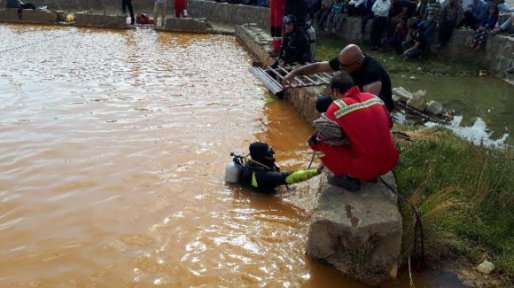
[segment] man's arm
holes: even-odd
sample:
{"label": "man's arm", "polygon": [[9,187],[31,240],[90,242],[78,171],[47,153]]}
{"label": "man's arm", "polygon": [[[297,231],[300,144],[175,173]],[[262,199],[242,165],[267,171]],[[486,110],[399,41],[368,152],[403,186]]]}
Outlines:
{"label": "man's arm", "polygon": [[324,61],[322,62],[314,63],[306,65],[303,66],[293,70],[287,74],[284,78],[281,84],[285,87],[289,86],[294,79],[294,77],[304,75],[309,75],[317,73],[328,72],[333,72],[333,71],[328,61]]}
{"label": "man's arm", "polygon": [[373,94],[377,96],[380,94],[382,88],[382,84],[381,81],[376,81],[371,83],[370,83],[363,86],[363,92],[368,92]]}

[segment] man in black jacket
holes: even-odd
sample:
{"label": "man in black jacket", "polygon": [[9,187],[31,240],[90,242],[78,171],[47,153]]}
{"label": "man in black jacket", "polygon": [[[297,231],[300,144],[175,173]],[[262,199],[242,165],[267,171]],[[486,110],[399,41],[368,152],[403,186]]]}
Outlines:
{"label": "man in black jacket", "polygon": [[290,64],[297,63],[304,64],[311,61],[311,54],[309,41],[305,32],[297,23],[296,17],[292,15],[288,15],[283,18],[285,31],[285,35],[284,35],[279,56],[276,62],[271,67],[276,68],[279,66],[292,65]]}

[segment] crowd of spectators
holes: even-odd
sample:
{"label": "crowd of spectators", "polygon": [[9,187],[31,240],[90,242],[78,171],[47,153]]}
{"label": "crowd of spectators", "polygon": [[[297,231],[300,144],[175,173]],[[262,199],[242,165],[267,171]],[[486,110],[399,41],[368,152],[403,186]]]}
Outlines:
{"label": "crowd of spectators", "polygon": [[[328,2],[319,0],[305,0],[306,17],[312,20],[318,31],[324,31],[332,33],[343,33],[345,22],[348,17],[359,17],[361,22],[360,29],[361,39],[370,43],[372,50],[387,47],[391,48],[399,54],[407,58],[420,58],[427,54],[431,47],[442,48],[447,46],[455,29],[475,30],[475,33],[470,48],[479,51],[484,49],[488,36],[508,31],[512,25],[514,17],[514,8],[509,8],[504,0],[333,0]],[[270,0],[216,0],[214,1],[262,6],[267,7]],[[370,31],[366,31],[368,21],[372,22]],[[298,17],[300,23],[302,17]]]}
{"label": "crowd of spectators", "polygon": [[[348,17],[361,17],[361,38],[365,40],[369,39],[372,50],[387,46],[407,58],[419,58],[426,54],[432,45],[436,48],[443,48],[447,46],[455,29],[476,30],[471,48],[479,51],[484,49],[488,36],[508,31],[512,24],[514,16],[514,8],[510,8],[506,5],[505,0],[447,0],[443,1],[437,0],[335,0],[323,5],[315,14],[314,20],[319,30],[342,34],[344,21]],[[372,26],[368,36],[365,29],[367,21],[372,19]]]}

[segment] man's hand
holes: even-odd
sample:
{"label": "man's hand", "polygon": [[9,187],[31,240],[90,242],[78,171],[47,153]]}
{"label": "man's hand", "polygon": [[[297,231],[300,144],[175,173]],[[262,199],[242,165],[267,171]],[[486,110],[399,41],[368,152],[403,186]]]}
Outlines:
{"label": "man's hand", "polygon": [[321,174],[321,173],[323,170],[325,166],[322,164],[320,164],[317,168],[317,173],[320,174]]}
{"label": "man's hand", "polygon": [[317,137],[317,133],[315,131],[315,134],[314,132],[308,140],[308,143],[312,143],[316,145],[320,144],[319,143],[319,141]]}
{"label": "man's hand", "polygon": [[279,66],[284,67],[286,63],[285,62],[284,60],[280,59],[278,61]]}
{"label": "man's hand", "polygon": [[282,83],[281,83],[283,87],[289,87],[291,83],[294,79],[295,75],[291,72],[289,72],[283,79]]}

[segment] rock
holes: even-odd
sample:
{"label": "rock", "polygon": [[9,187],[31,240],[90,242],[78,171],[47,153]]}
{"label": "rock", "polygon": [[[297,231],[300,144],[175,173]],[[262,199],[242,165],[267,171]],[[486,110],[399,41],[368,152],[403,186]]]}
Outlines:
{"label": "rock", "polygon": [[482,273],[485,274],[489,274],[493,271],[495,267],[493,263],[486,260],[484,260],[481,264],[477,266],[477,270]]}
{"label": "rock", "polygon": [[400,99],[398,100],[405,103],[413,97],[413,94],[404,88],[402,87],[397,87],[392,89],[393,95],[397,96]]}
{"label": "rock", "polygon": [[[312,216],[307,243],[307,254],[311,257],[332,265],[347,276],[371,285],[377,285],[388,279],[395,278],[397,273],[402,237],[402,220],[397,203],[397,195],[391,191],[380,181],[376,183],[363,182],[361,189],[358,193],[352,193],[345,190],[328,184],[322,174],[320,191],[317,193],[318,201]],[[391,172],[381,177],[396,190],[395,179]]]}
{"label": "rock", "polygon": [[435,115],[440,115],[444,112],[444,108],[442,104],[438,102],[434,101],[431,101],[428,103],[428,107],[426,109],[428,113]]}
{"label": "rock", "polygon": [[412,98],[408,100],[406,104],[411,107],[419,111],[424,111],[427,107],[426,99],[424,91],[419,90],[419,91],[414,94]]}

